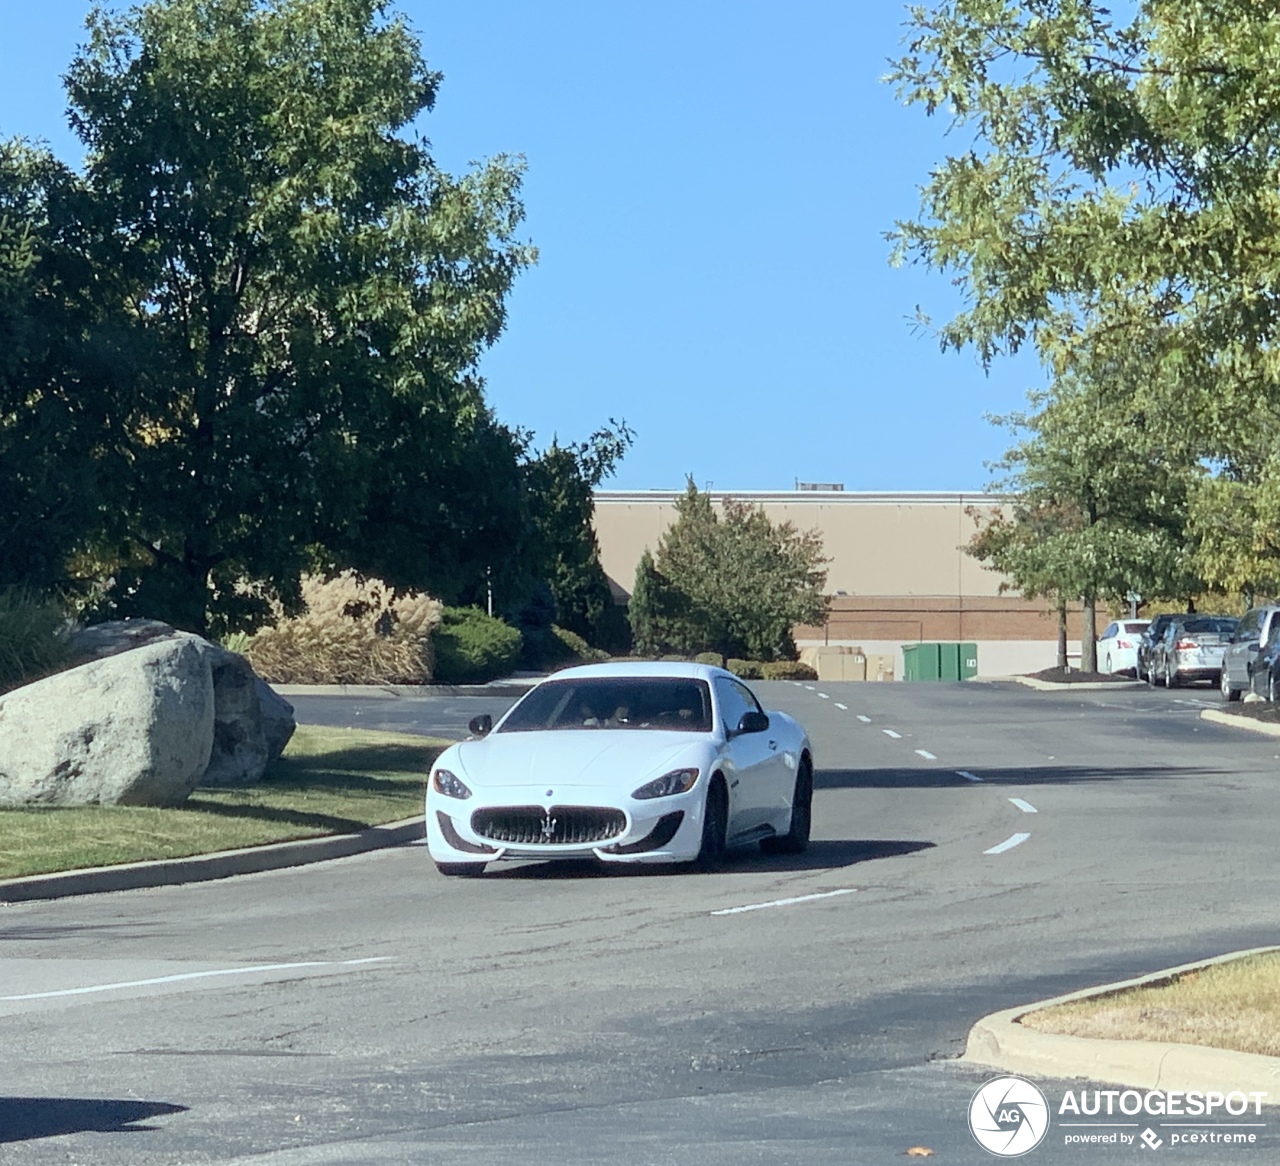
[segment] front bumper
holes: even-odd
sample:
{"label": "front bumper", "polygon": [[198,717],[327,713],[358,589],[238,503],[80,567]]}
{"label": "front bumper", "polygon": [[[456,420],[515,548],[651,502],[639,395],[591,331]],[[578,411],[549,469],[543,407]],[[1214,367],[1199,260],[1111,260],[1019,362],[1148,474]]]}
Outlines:
{"label": "front bumper", "polygon": [[575,810],[610,810],[619,813],[623,820],[620,829],[606,838],[585,842],[561,841],[552,842],[508,841],[476,830],[472,819],[478,815],[482,821],[538,806],[524,791],[503,791],[504,795],[458,800],[429,791],[426,801],[426,839],[429,852],[435,861],[453,863],[513,860],[539,861],[592,858],[615,863],[665,863],[693,861],[701,847],[704,794],[701,783],[686,794],[644,801],[617,798],[616,793],[580,788],[560,790],[554,804],[537,807],[551,819],[567,817]]}

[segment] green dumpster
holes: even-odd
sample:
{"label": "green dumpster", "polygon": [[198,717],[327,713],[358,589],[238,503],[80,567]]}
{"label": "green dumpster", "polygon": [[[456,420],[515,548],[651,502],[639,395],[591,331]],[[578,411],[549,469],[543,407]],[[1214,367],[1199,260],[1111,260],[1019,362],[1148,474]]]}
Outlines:
{"label": "green dumpster", "polygon": [[977,675],[977,645],[972,643],[936,642],[922,642],[902,645],[904,665],[903,681],[960,681]]}

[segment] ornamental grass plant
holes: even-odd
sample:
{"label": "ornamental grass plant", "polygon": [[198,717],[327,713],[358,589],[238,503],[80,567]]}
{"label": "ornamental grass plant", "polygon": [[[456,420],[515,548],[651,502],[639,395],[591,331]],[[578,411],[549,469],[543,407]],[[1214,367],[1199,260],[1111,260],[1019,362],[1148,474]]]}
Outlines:
{"label": "ornamental grass plant", "polygon": [[0,588],[0,693],[56,672],[70,660],[70,651],[67,641],[68,620],[59,603],[22,588]]}
{"label": "ornamental grass plant", "polygon": [[347,571],[333,578],[305,577],[301,589],[306,610],[298,617],[281,617],[274,626],[261,628],[241,648],[259,675],[273,683],[348,684],[419,684],[431,681],[434,661],[432,634],[440,622],[443,607],[437,600],[416,592],[397,592],[382,581]]}

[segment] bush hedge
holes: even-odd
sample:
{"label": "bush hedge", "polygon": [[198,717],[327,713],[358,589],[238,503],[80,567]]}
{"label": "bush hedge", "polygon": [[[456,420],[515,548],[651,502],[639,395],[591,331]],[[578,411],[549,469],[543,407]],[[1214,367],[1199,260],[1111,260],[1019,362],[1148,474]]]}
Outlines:
{"label": "bush hedge", "polygon": [[701,664],[717,667],[724,667],[724,657],[718,652],[702,652],[693,657],[694,662]]}
{"label": "bush hedge", "polygon": [[762,662],[735,658],[730,658],[725,663],[724,667],[741,679],[762,679]]}
{"label": "bush hedge", "polygon": [[70,652],[66,641],[67,620],[63,610],[56,602],[41,597],[23,588],[0,589],[0,693],[55,672],[70,660]]}
{"label": "bush hedge", "polygon": [[797,661],[772,661],[761,664],[761,677],[765,680],[817,680],[817,673],[811,666]]}
{"label": "bush hedge", "polygon": [[435,664],[434,679],[440,683],[452,684],[483,683],[510,674],[521,658],[523,640],[519,630],[477,608],[446,608],[434,634]]}

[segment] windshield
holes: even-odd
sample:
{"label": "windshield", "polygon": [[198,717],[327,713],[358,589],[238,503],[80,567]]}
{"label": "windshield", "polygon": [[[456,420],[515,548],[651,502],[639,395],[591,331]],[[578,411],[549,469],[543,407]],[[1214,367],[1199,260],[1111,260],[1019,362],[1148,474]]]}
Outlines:
{"label": "windshield", "polygon": [[702,680],[679,678],[596,677],[583,679],[543,682],[521,701],[499,727],[499,732],[521,732],[545,730],[641,729],[710,733],[712,725],[711,698],[708,684]]}
{"label": "windshield", "polygon": [[1200,618],[1186,621],[1179,626],[1179,634],[1212,633],[1228,634],[1235,631],[1240,620],[1233,618]]}

